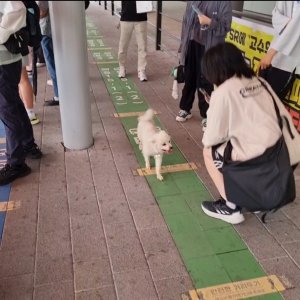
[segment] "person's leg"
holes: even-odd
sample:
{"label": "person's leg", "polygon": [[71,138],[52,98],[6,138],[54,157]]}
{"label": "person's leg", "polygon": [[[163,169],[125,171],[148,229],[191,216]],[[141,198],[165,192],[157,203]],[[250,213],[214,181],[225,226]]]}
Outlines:
{"label": "person's leg", "polygon": [[204,148],[203,151],[203,155],[206,168],[219,193],[223,199],[227,200],[225,192],[223,175],[222,174],[216,166],[213,159],[212,154],[212,149],[210,148]]}
{"label": "person's leg", "polygon": [[58,100],[58,91],[57,82],[55,65],[54,54],[53,49],[52,38],[51,38],[47,36],[43,36],[41,43],[48,72],[52,80],[53,84],[54,91],[54,95]]}
{"label": "person's leg", "polygon": [[189,113],[191,113],[190,112],[192,108],[195,96],[196,88],[196,77],[197,79],[196,72],[196,58],[195,58],[198,54],[195,52],[196,50],[195,46],[196,42],[190,40],[185,60],[185,64],[184,71],[185,81],[184,86],[182,91],[182,95],[179,106],[181,110],[183,110]]}
{"label": "person's leg", "polygon": [[119,43],[118,58],[120,70],[124,71],[124,74],[118,74],[120,75],[124,75],[124,76],[118,76],[121,77],[125,77],[125,72],[126,65],[127,61],[127,52],[129,44],[132,34],[134,26],[134,22],[130,22],[122,21],[120,23],[120,38]]}
{"label": "person's leg", "polygon": [[30,149],[34,144],[34,140],[32,128],[24,106],[19,96],[18,87],[21,71],[21,61],[7,65],[0,66],[0,118],[5,127],[6,137],[7,163],[10,165],[20,165],[24,164],[26,155],[23,145],[27,145]]}
{"label": "person's leg", "polygon": [[216,201],[206,201],[202,202],[202,208],[205,213],[209,216],[225,221],[232,224],[236,224],[240,223],[244,221],[244,217],[241,212],[239,208],[233,203],[227,200],[225,191],[224,182],[223,176],[220,170],[223,164],[222,159],[217,157],[214,159],[213,155],[213,151],[216,151],[216,149],[208,148],[204,148],[203,153],[205,165],[208,172],[210,176],[218,190],[221,196],[221,198]]}
{"label": "person's leg", "polygon": [[32,125],[38,124],[39,122],[34,112],[33,107],[34,97],[32,87],[27,74],[26,67],[22,67],[21,75],[21,79],[19,85],[19,91],[21,99],[23,102]]}
{"label": "person's leg", "polygon": [[[147,54],[147,21],[144,21],[140,22],[136,22],[134,23],[134,27],[138,49],[138,68],[139,76],[141,81],[145,81],[147,80],[145,72],[147,63],[147,58],[146,60]],[[143,78],[140,77],[143,76]]]}

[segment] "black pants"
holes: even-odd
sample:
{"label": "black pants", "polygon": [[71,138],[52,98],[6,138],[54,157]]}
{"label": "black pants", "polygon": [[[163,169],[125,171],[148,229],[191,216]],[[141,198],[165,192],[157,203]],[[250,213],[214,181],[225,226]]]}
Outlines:
{"label": "black pants", "polygon": [[188,50],[185,59],[185,83],[184,87],[182,91],[182,96],[180,102],[180,109],[190,112],[192,108],[195,97],[196,90],[198,94],[198,105],[200,112],[201,117],[206,119],[206,113],[208,109],[208,105],[204,98],[203,94],[199,90],[199,88],[203,88],[210,95],[213,90],[213,85],[206,80],[203,76],[201,70],[201,60],[205,51],[205,47],[195,41],[191,40],[189,43]]}
{"label": "black pants", "polygon": [[16,165],[24,163],[25,159],[24,149],[30,149],[34,144],[34,140],[32,126],[22,101],[19,96],[18,85],[20,81],[22,62],[20,61],[6,65],[0,65],[0,119],[4,124],[6,135],[6,149],[7,163],[11,165]]}
{"label": "black pants", "polygon": [[289,78],[291,73],[274,67],[271,67],[264,70],[261,70],[259,74],[262,77],[269,83],[274,91],[278,96],[280,98],[282,97],[281,92],[283,88],[286,84]]}

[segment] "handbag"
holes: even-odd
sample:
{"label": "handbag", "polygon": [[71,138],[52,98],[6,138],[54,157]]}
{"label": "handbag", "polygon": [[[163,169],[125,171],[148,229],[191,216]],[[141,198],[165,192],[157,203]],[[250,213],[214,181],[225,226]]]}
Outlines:
{"label": "handbag", "polygon": [[179,83],[184,83],[185,81],[184,66],[180,64],[178,66],[174,67],[172,71],[172,76],[173,74],[174,80],[175,80]]}
{"label": "handbag", "polygon": [[[287,204],[294,201],[296,195],[294,174],[293,169],[290,164],[289,154],[283,134],[276,143],[276,144],[266,149],[264,153],[256,157],[246,161],[231,161],[232,143],[228,142],[224,152],[224,164],[222,170],[224,181],[225,191],[228,201],[235,203],[237,205],[250,211],[263,211],[265,213],[262,217],[262,221],[265,221],[266,213],[273,210],[274,211]],[[272,94],[264,83],[260,80],[262,84],[268,91],[272,97],[279,125],[282,131],[283,126],[282,121],[277,104]]]}

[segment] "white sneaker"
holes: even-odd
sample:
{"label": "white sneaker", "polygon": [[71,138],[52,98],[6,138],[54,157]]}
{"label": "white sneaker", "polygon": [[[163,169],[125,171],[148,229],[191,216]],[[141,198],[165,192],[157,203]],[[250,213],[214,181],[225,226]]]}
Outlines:
{"label": "white sneaker", "polygon": [[180,110],[178,114],[178,116],[176,116],[176,121],[180,122],[184,122],[192,117],[192,114],[184,110]]}
{"label": "white sneaker", "polygon": [[139,71],[138,72],[138,78],[139,78],[141,82],[147,81],[147,77],[145,71],[143,70]]}
{"label": "white sneaker", "polygon": [[125,68],[124,66],[120,66],[119,69],[118,77],[121,78],[125,78],[126,77],[126,73]]}
{"label": "white sneaker", "polygon": [[202,131],[205,132],[207,125],[207,119],[205,118],[204,120],[203,118],[201,122],[202,126]]}
{"label": "white sneaker", "polygon": [[53,86],[53,83],[51,79],[50,79],[48,80],[47,81],[47,85],[52,86]]}

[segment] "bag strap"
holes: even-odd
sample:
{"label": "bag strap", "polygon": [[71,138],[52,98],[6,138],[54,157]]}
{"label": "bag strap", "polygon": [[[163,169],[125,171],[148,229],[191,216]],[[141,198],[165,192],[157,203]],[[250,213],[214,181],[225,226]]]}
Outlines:
{"label": "bag strap", "polygon": [[258,79],[261,83],[264,88],[265,88],[272,98],[273,102],[277,117],[280,128],[282,131],[283,126],[282,119],[280,115],[279,109],[277,105],[273,95],[265,83],[259,78]]}

